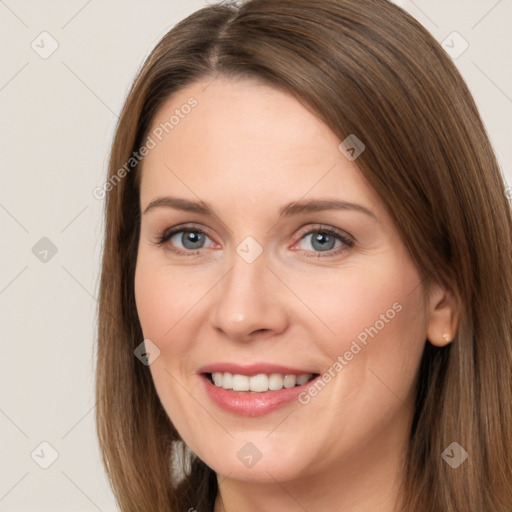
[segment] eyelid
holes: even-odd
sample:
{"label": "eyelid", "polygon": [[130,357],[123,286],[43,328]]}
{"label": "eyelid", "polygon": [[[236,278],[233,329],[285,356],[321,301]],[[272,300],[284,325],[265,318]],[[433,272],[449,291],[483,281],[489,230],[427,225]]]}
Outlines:
{"label": "eyelid", "polygon": [[[208,230],[201,226],[197,225],[193,223],[187,223],[183,224],[177,225],[159,232],[155,238],[152,242],[156,245],[162,245],[166,243],[171,237],[178,233],[186,231],[193,232],[197,232],[205,234],[209,238],[213,240],[213,238],[208,234]],[[189,250],[188,253],[193,253],[193,250]]]}
{"label": "eyelid", "polygon": [[301,239],[306,235],[316,232],[324,232],[331,233],[339,237],[343,240],[349,241],[355,244],[356,240],[352,235],[347,232],[333,226],[324,224],[309,224],[303,229],[301,229],[297,235],[298,238]]}

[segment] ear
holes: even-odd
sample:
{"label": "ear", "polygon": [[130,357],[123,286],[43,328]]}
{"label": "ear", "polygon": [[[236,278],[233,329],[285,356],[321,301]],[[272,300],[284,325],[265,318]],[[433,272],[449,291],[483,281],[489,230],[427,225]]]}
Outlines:
{"label": "ear", "polygon": [[439,285],[435,285],[430,295],[428,306],[429,307],[428,314],[427,337],[429,342],[433,345],[439,347],[443,347],[449,344],[455,337],[458,325],[459,317],[459,308],[456,297],[452,291]]}

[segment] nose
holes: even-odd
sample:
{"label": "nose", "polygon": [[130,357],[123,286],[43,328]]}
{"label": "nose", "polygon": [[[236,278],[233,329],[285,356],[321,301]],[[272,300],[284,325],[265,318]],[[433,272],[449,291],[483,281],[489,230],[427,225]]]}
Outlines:
{"label": "nose", "polygon": [[236,341],[248,341],[265,338],[272,337],[285,331],[289,322],[289,313],[286,307],[287,296],[285,286],[276,276],[275,271],[267,266],[269,262],[263,253],[252,263],[247,262],[237,254],[234,255],[232,267],[218,285],[215,295],[215,304],[212,315],[212,323],[215,329],[226,337]]}

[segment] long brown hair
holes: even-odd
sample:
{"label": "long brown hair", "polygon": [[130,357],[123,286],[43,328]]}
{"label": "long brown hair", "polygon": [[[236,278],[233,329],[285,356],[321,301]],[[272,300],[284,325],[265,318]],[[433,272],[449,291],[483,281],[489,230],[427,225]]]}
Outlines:
{"label": "long brown hair", "polygon": [[[416,408],[411,428],[400,510],[433,512],[512,511],[512,219],[504,181],[472,96],[449,56],[421,25],[401,9],[385,0],[250,0],[240,5],[214,5],[197,11],[168,32],[146,60],[134,82],[122,110],[111,153],[106,200],[105,235],[100,291],[97,357],[97,429],[104,463],[122,512],[195,510],[212,511],[217,489],[216,474],[194,455],[180,477],[170,466],[188,453],[159,401],[148,369],[133,354],[143,339],[134,300],[134,274],[139,233],[139,159],[132,157],[144,143],[157,110],[173,93],[197,81],[218,76],[258,78],[293,95],[319,117],[342,140],[354,133],[367,147],[357,160],[360,170],[388,208],[406,246],[421,275],[426,292],[435,281],[450,287],[456,295],[460,314],[457,335],[450,345],[440,349],[426,342],[418,377]],[[449,466],[440,455],[454,441],[468,452],[468,459],[456,469]],[[200,104],[193,114],[200,115]]]}

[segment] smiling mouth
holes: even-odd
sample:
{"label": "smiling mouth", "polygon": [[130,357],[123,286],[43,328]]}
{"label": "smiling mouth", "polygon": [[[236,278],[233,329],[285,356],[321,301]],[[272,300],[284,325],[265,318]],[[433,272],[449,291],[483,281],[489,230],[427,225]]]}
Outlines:
{"label": "smiling mouth", "polygon": [[211,373],[204,373],[211,383],[218,387],[226,390],[246,392],[262,393],[270,391],[278,391],[284,388],[287,389],[305,385],[320,374],[313,373],[301,374],[302,375],[273,373],[269,374],[259,374],[251,376],[237,374],[233,374],[229,372],[215,372]]}

